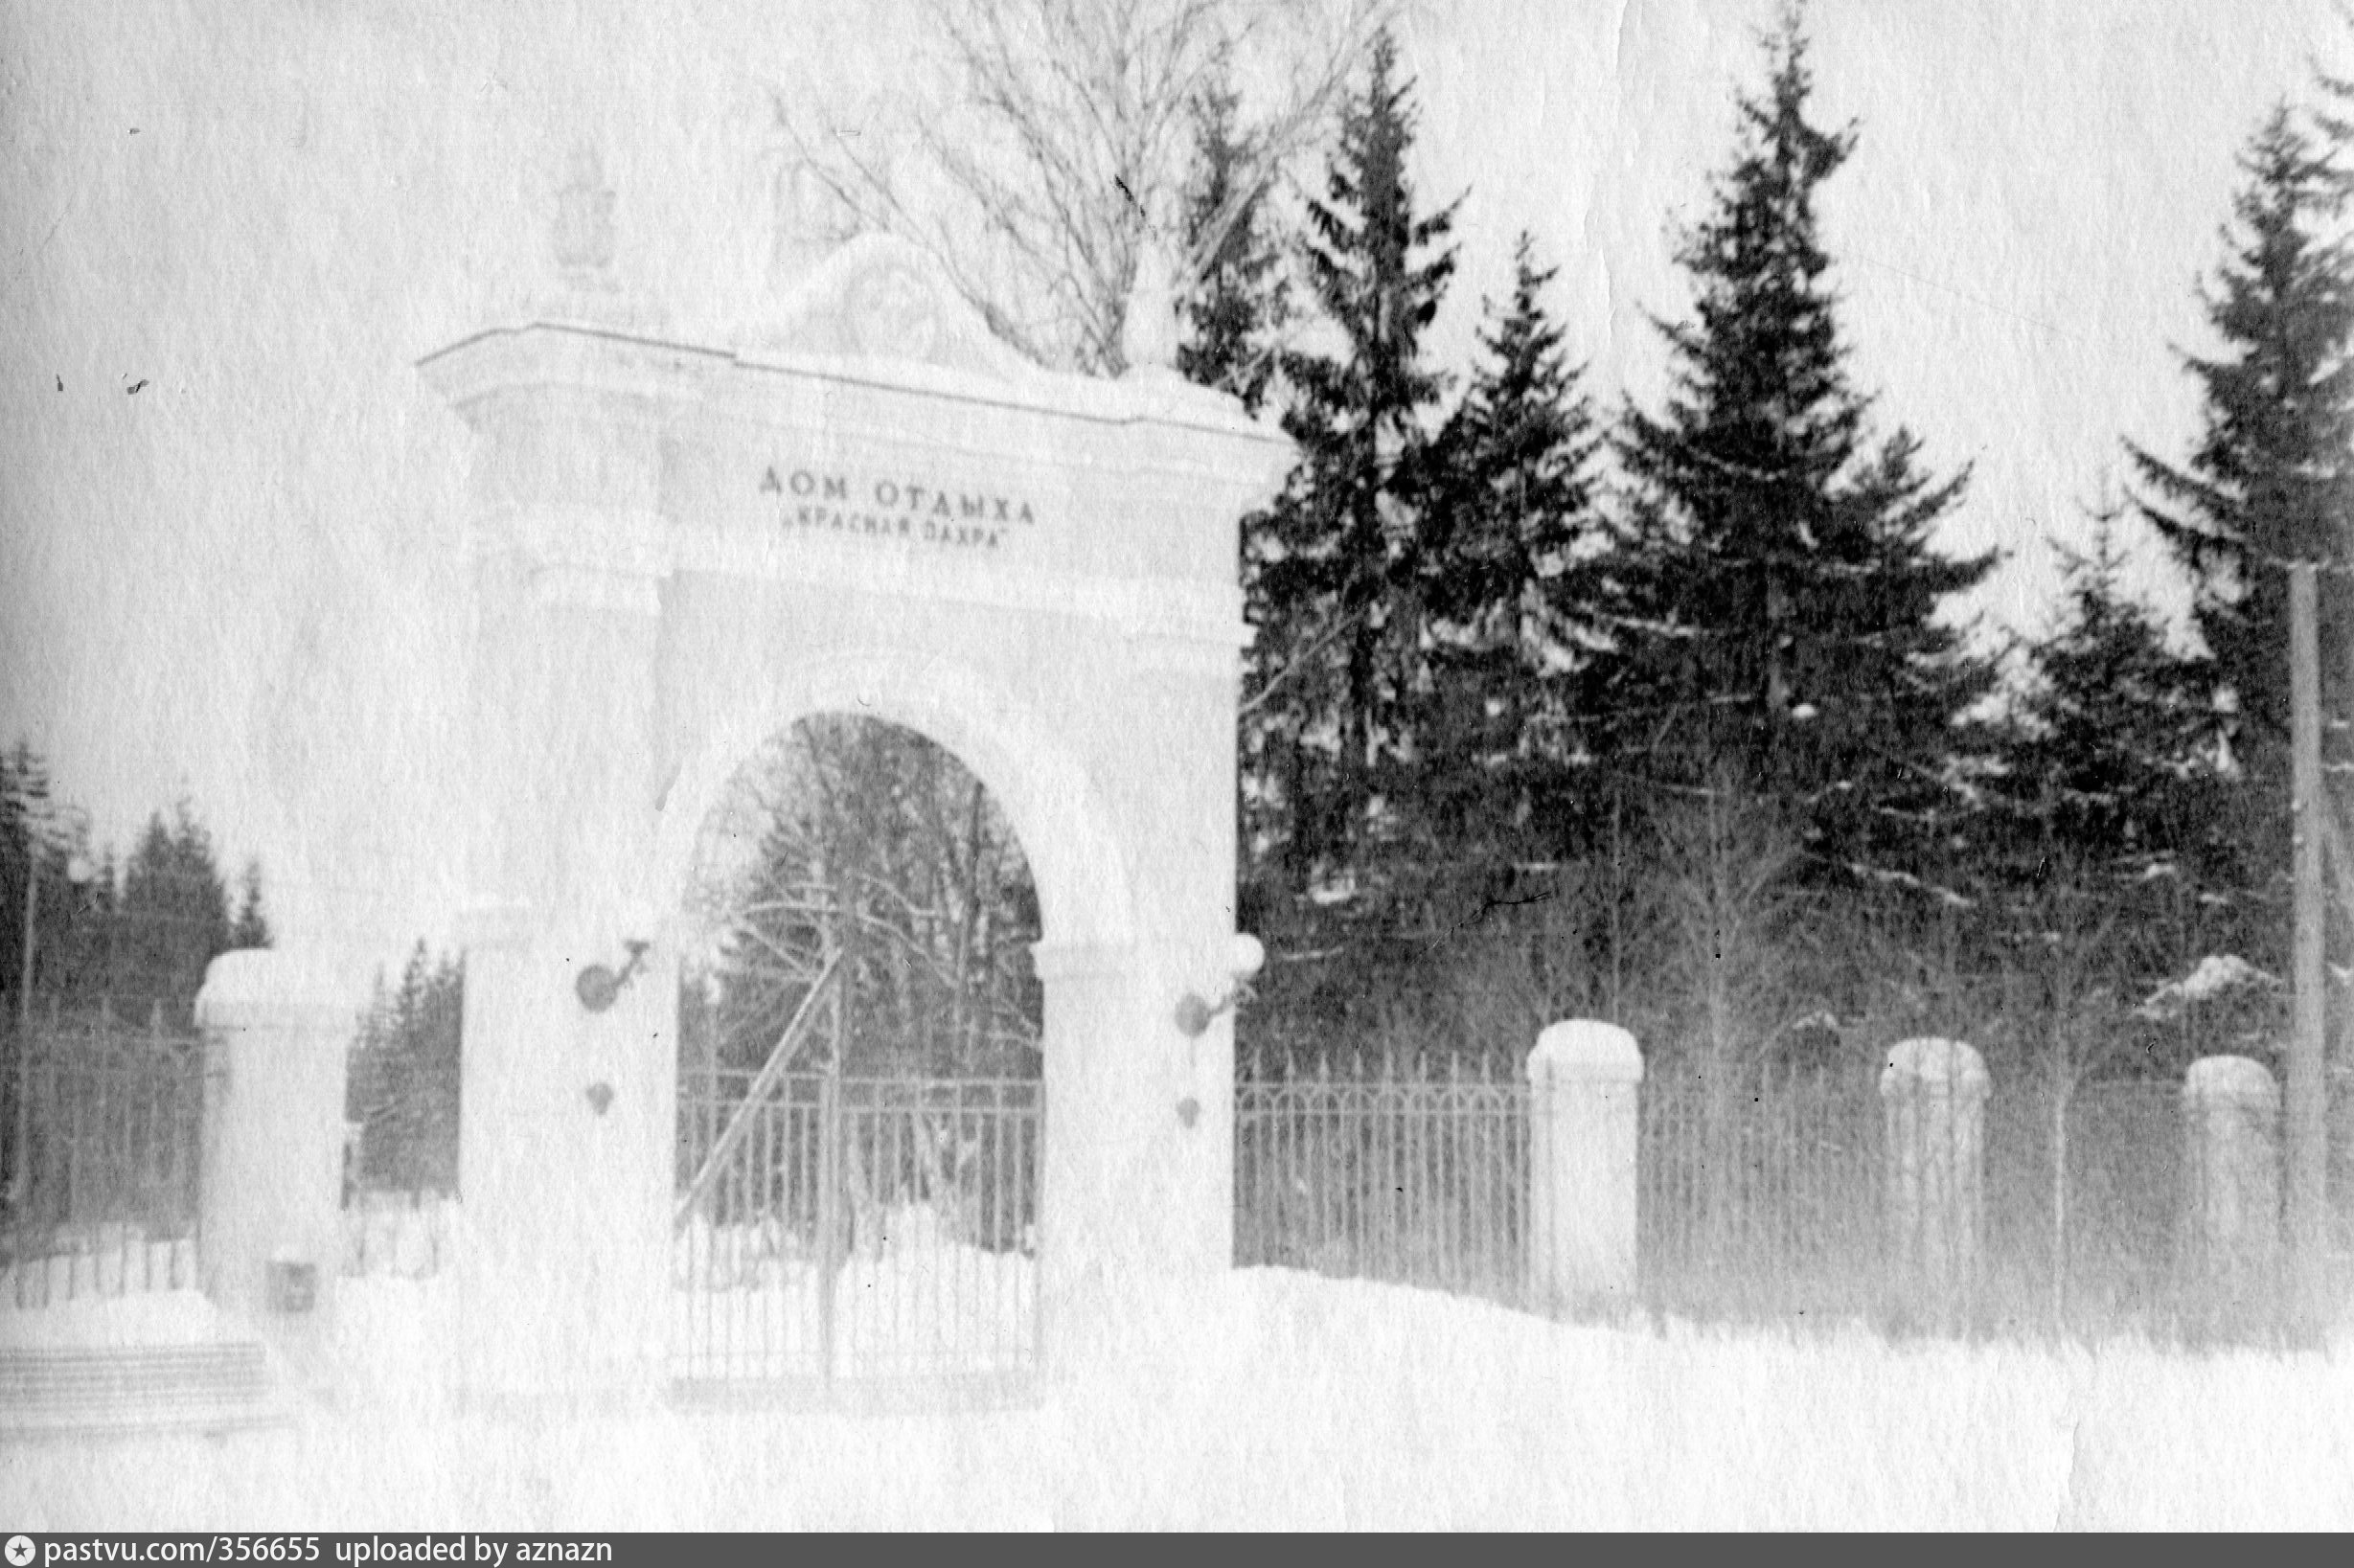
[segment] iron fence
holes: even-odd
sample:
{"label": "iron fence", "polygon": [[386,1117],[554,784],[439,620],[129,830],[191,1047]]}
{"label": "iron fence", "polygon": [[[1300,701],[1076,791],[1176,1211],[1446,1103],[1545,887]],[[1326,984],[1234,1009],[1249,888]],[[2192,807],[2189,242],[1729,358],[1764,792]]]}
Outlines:
{"label": "iron fence", "polygon": [[1713,1076],[1666,1066],[1647,1077],[1638,1093],[1637,1240],[1639,1286],[1648,1305],[1686,1315],[1799,1315],[1859,1309],[1870,1304],[1881,1284],[1883,1250],[1883,1117],[1875,1081],[1860,1078],[1770,1070]]}
{"label": "iron fence", "polygon": [[1529,1086],[1486,1059],[1444,1058],[1319,1060],[1302,1071],[1258,1062],[1237,1086],[1235,1113],[1236,1261],[1240,1265],[1277,1265],[1420,1285],[1516,1304],[1524,1300],[1529,1179]]}
{"label": "iron fence", "polygon": [[[1977,1238],[1960,1278],[1926,1278],[1892,1247],[1886,1115],[1876,1072],[1751,1068],[1712,1079],[1670,1061],[1656,1062],[1637,1094],[1637,1291],[1646,1307],[1703,1320],[1850,1321],[2001,1332],[2140,1332],[2166,1337],[2259,1340],[2280,1332],[2287,1295],[2274,1263],[2236,1273],[2225,1290],[2191,1221],[2205,1201],[2188,1147],[2181,1084],[2154,1080],[2077,1085],[2063,1102],[2034,1080],[2000,1087],[1982,1107],[1983,1155],[1977,1186],[1946,1190],[1976,1217],[1947,1215],[1935,1234]],[[1290,1070],[1248,1062],[1235,1088],[1235,1261],[1414,1284],[1525,1305],[1530,1092],[1517,1076],[1458,1059],[1365,1057]],[[2333,1125],[2354,1127],[2354,1092],[2340,1084]],[[2341,1285],[2354,1287],[2354,1258],[2340,1261]],[[2350,1168],[2342,1135],[2335,1138],[2337,1170]],[[2354,1210],[2338,1181],[2341,1216]]]}
{"label": "iron fence", "polygon": [[423,1279],[439,1275],[452,1259],[458,1212],[455,1197],[434,1191],[347,1189],[342,1214],[343,1239],[340,1272],[347,1277]]}
{"label": "iron fence", "polygon": [[1975,1199],[1966,1185],[1943,1190],[1954,1206],[1972,1205],[1975,1218],[1950,1214],[1931,1233],[1978,1238],[1960,1278],[1923,1281],[1891,1253],[1885,1110],[1874,1074],[1765,1070],[1722,1082],[1664,1071],[1643,1084],[1639,1216],[1641,1286],[1645,1302],[1661,1310],[1694,1317],[1870,1317],[1892,1323],[1937,1321],[1993,1330],[2137,1328],[2164,1333],[2190,1327],[2200,1273],[2181,1236],[2191,1203],[2180,1086],[2158,1081],[2082,1084],[2063,1102],[2044,1084],[1999,1089],[1981,1108],[1982,1152]]}
{"label": "iron fence", "polygon": [[192,1287],[196,1284],[196,1230],[205,1069],[201,1040],[192,1033],[167,1027],[158,1010],[145,1026],[124,1021],[103,1007],[85,1012],[22,1021],[9,1031],[5,1221],[0,1227],[0,1297],[21,1308],[77,1297]]}
{"label": "iron fence", "polygon": [[1977,1287],[1978,1315],[1998,1325],[2023,1320],[2068,1327],[2112,1324],[2163,1329],[2184,1326],[2196,1301],[2200,1261],[2185,1229],[2194,1200],[2181,1084],[2144,1081],[2088,1084],[2063,1098],[2046,1085],[1999,1086],[1985,1105],[1985,1248]]}
{"label": "iron fence", "polygon": [[756,1074],[720,1071],[697,1075],[681,1087],[677,1238],[674,1266],[674,1374],[685,1382],[1027,1375],[1038,1362],[1037,1223],[1043,1113],[1041,1086],[1033,1079],[917,1079],[781,1075],[755,1100]]}

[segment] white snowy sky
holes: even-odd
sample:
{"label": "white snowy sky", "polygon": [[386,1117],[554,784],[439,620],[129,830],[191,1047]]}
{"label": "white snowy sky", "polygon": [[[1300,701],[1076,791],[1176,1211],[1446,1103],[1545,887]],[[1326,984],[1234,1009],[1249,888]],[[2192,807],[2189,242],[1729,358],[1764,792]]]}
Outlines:
{"label": "white snowy sky", "polygon": [[[447,565],[461,486],[459,426],[417,381],[414,361],[500,313],[537,276],[549,197],[572,145],[600,140],[620,196],[621,266],[668,301],[681,335],[715,335],[760,302],[772,82],[887,95],[902,64],[893,16],[809,0],[403,6],[308,0],[82,6],[0,2],[0,737],[33,739],[104,840],[126,841],[148,812],[186,791],[233,856],[262,855],[283,912],[374,898],[430,817],[433,782],[414,764],[464,699],[452,660],[459,583]],[[2311,56],[2348,69],[2354,35],[2323,0],[1814,0],[1819,117],[1861,122],[1861,149],[1828,191],[1827,224],[1859,377],[1943,468],[1973,462],[1977,478],[1945,542],[2017,553],[1972,611],[2022,629],[2038,625],[2052,579],[2042,534],[2073,531],[2118,465],[2121,435],[2179,453],[2194,428],[2195,398],[2168,348],[2205,342],[2193,284],[2215,264],[2238,149],[2275,96],[2306,93]],[[1669,224],[1697,215],[1729,147],[1732,86],[1755,81],[1771,0],[1423,0],[1404,29],[1424,115],[1416,175],[1432,201],[1465,191],[1462,266],[1438,341],[1460,363],[1482,296],[1503,291],[1514,233],[1527,226],[1562,272],[1553,302],[1602,401],[1657,398],[1664,364],[1645,312],[1682,313]]]}

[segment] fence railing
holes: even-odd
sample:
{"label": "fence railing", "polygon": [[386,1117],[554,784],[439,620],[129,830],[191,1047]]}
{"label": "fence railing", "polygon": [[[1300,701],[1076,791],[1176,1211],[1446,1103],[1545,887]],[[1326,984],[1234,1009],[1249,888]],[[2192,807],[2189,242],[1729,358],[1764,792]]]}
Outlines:
{"label": "fence railing", "polygon": [[1416,1284],[1516,1304],[1524,1297],[1530,1145],[1527,1083],[1490,1061],[1451,1057],[1400,1061],[1321,1060],[1304,1069],[1258,1065],[1237,1085],[1235,1121],[1236,1261],[1241,1265],[1276,1265]]}
{"label": "fence railing", "polygon": [[2060,1324],[2149,1322],[2154,1326],[2191,1309],[2199,1270],[2186,1224],[2194,1173],[2185,1163],[2184,1103],[2180,1084],[2148,1081],[2087,1084],[2070,1094],[2063,1110],[2057,1096],[2042,1085],[1998,1088],[1986,1108],[1985,1261],[1981,1271],[1982,1314],[1998,1317],[2025,1314]]}
{"label": "fence railing", "polygon": [[158,1011],[145,1025],[123,1020],[103,1008],[80,1014],[54,1014],[9,1027],[1,1170],[6,1181],[5,1221],[0,1221],[0,1303],[25,1308],[81,1296],[192,1287],[197,1283],[195,1247],[205,1068],[201,1040],[192,1033],[167,1028]]}
{"label": "fence railing", "polygon": [[343,1213],[343,1249],[340,1270],[346,1277],[424,1279],[439,1275],[452,1262],[457,1207],[453,1196],[434,1191],[365,1189],[347,1193]]}
{"label": "fence railing", "polygon": [[1763,1071],[1716,1079],[1669,1068],[1647,1077],[1638,1094],[1637,1256],[1643,1297],[1656,1306],[1690,1313],[1800,1313],[1866,1307],[1879,1291],[1883,1256],[1884,1117],[1874,1082],[1812,1073]]}
{"label": "fence railing", "polygon": [[[1658,1312],[1706,1319],[1913,1322],[1991,1330],[2137,1331],[2230,1338],[2273,1333],[2283,1295],[2270,1279],[2241,1280],[2222,1298],[2199,1231],[2201,1167],[2188,1153],[2183,1089],[2176,1082],[2089,1083],[2072,1089],[2063,1110],[2046,1083],[2000,1085],[1983,1106],[1982,1184],[1952,1189],[1951,1202],[1976,1204],[1967,1277],[1939,1283],[1931,1302],[1891,1238],[1895,1199],[1887,1114],[1877,1073],[1752,1069],[1716,1079],[1656,1062],[1637,1092],[1635,1256],[1638,1298]],[[1529,1305],[1530,1091],[1518,1075],[1451,1058],[1360,1058],[1283,1070],[1247,1062],[1235,1086],[1235,1261],[1390,1281]],[[2334,1125],[2354,1131],[2354,1098],[2342,1091]]]}

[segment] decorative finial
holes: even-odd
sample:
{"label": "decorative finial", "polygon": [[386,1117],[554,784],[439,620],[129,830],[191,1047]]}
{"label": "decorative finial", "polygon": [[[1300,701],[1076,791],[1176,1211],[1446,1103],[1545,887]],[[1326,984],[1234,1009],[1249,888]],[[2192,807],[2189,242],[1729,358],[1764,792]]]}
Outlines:
{"label": "decorative finial", "polygon": [[860,231],[857,216],[837,191],[808,160],[797,160],[778,170],[774,186],[774,230],[770,262],[772,284],[788,287]]}
{"label": "decorative finial", "polygon": [[1175,274],[1162,246],[1149,236],[1141,242],[1121,333],[1121,351],[1128,375],[1175,375],[1179,339]]}
{"label": "decorative finial", "polygon": [[939,346],[943,329],[939,304],[931,289],[908,267],[888,264],[868,271],[852,284],[846,313],[851,334],[858,350],[865,353],[911,359],[929,359]]}
{"label": "decorative finial", "polygon": [[615,193],[606,182],[601,157],[594,147],[583,145],[574,148],[568,161],[566,181],[559,191],[552,235],[556,258],[568,282],[581,286],[611,287],[609,273],[615,251],[613,217]]}

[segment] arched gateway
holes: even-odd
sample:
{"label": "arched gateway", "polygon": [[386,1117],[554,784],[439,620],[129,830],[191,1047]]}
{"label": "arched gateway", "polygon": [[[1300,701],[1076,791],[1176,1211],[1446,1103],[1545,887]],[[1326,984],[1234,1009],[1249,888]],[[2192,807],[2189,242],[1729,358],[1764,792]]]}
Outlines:
{"label": "arched gateway", "polygon": [[[1049,1365],[1085,1357],[1087,1333],[1155,1278],[1224,1268],[1230,1250],[1231,1038],[1222,1019],[1192,1038],[1176,1022],[1181,997],[1222,994],[1233,943],[1235,731],[1241,618],[1236,522],[1278,479],[1287,449],[1223,398],[1154,374],[1111,383],[1047,375],[1001,349],[915,251],[876,237],[837,251],[754,348],[698,348],[560,322],[489,330],[429,356],[422,369],[474,430],[470,534],[478,611],[471,670],[469,859],[481,900],[469,938],[461,1184],[467,1229],[465,1382],[477,1392],[643,1391],[662,1379],[676,1148],[676,917],[696,835],[728,777],[758,746],[806,714],[864,713],[919,730],[960,757],[999,801],[1032,863],[1041,912],[1045,1099],[1041,1287]],[[628,977],[608,1007],[585,1006],[578,981],[593,966]]]}

